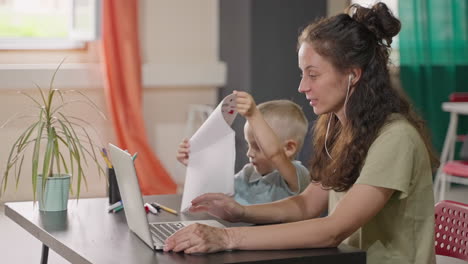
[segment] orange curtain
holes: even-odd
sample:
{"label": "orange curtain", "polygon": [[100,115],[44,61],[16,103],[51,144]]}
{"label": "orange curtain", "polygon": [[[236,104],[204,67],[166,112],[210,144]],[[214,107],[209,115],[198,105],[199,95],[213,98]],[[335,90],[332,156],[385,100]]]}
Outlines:
{"label": "orange curtain", "polygon": [[130,153],[139,152],[138,157],[135,162],[141,190],[144,195],[176,193],[176,185],[152,151],[148,143],[142,111],[142,89],[141,66],[138,18],[138,0],[126,0],[122,1],[104,0],[103,5],[102,38],[102,52],[105,77],[105,90],[108,109],[113,121],[113,125],[117,138],[117,144],[123,149],[128,149]]}

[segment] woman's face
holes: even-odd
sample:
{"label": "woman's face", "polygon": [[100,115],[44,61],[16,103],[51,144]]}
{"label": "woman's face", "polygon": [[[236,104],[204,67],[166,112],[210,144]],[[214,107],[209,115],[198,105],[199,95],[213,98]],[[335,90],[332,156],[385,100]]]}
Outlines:
{"label": "woman's face", "polygon": [[344,119],[344,106],[349,80],[349,75],[341,73],[335,69],[330,62],[316,52],[310,44],[304,42],[301,45],[298,54],[299,67],[302,73],[302,76],[298,91],[304,93],[311,106],[312,106],[315,114],[319,115],[334,112],[342,122]]}

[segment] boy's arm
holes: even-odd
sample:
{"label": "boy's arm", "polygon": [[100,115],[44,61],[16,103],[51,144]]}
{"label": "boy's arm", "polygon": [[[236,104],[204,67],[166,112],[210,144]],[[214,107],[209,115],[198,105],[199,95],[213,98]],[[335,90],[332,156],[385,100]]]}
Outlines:
{"label": "boy's arm", "polygon": [[297,192],[299,187],[296,168],[290,159],[286,154],[282,145],[279,139],[272,129],[265,120],[259,110],[257,108],[255,112],[252,116],[247,118],[248,122],[251,127],[258,145],[263,152],[267,159],[271,161],[278,170],[288,185],[291,191]]}
{"label": "boy's arm", "polygon": [[[259,147],[262,151],[267,159],[270,160],[277,169],[288,185],[291,191],[297,192],[299,187],[296,168],[292,162],[285,153],[284,148],[279,139],[272,129],[265,120],[256,106],[254,101],[250,94],[246,93],[247,92],[233,91],[237,95],[236,99],[238,112],[246,118],[253,132],[256,141]],[[293,142],[288,142],[288,144],[296,144]]]}

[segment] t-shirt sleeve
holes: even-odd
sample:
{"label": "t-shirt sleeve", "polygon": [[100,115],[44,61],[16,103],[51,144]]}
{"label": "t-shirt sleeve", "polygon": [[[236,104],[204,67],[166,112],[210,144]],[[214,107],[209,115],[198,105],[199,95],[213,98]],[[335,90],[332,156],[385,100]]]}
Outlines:
{"label": "t-shirt sleeve", "polygon": [[410,189],[410,185],[414,169],[414,156],[416,152],[414,143],[411,139],[410,133],[405,133],[405,126],[397,126],[389,129],[380,134],[369,149],[364,165],[358,178],[355,184],[363,184],[391,189],[399,192],[398,198],[403,199],[407,197]]}
{"label": "t-shirt sleeve", "polygon": [[298,181],[298,193],[300,193],[304,190],[306,189],[310,182],[310,174],[308,169],[301,164],[299,163],[300,164],[295,164],[297,173]]}

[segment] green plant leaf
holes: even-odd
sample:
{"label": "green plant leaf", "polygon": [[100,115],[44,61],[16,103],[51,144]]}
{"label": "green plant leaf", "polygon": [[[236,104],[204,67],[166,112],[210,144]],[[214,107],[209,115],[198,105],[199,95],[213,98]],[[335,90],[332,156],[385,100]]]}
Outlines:
{"label": "green plant leaf", "polygon": [[[63,132],[67,133],[66,134],[66,137],[69,138],[69,141],[73,150],[72,155],[76,162],[77,168],[77,200],[78,198],[80,193],[81,187],[81,180],[83,179],[85,183],[86,188],[88,189],[88,187],[86,177],[83,172],[82,165],[81,157],[82,155],[85,156],[85,152],[90,153],[82,146],[81,142],[77,136],[70,123],[64,123],[67,121],[58,120],[60,121],[58,122],[62,124]],[[81,155],[80,154],[80,149],[81,151]]]}
{"label": "green plant leaf", "polygon": [[35,124],[30,125],[27,130],[23,132],[15,142],[11,148],[10,151],[7,161],[7,165],[1,182],[0,187],[3,186],[2,188],[5,192],[7,185],[9,172],[11,168],[16,162],[18,158],[18,152],[14,157],[13,155],[18,144],[19,144],[24,141],[23,140],[25,136],[29,137],[30,133],[30,131],[34,130],[35,126],[39,123],[35,123]]}
{"label": "green plant leaf", "polygon": [[55,90],[49,90],[48,97],[48,101],[45,107],[46,109],[46,113],[48,117],[48,121],[52,117],[51,112],[52,103],[55,92]]}
{"label": "green plant leaf", "polygon": [[64,142],[64,144],[68,147],[69,151],[70,165],[71,169],[72,181],[74,177],[74,162],[73,160],[76,155],[76,152],[78,152],[78,149],[69,130],[67,126],[62,120],[58,120],[58,121],[62,127],[62,131],[64,134],[67,141],[66,145]]}
{"label": "green plant leaf", "polygon": [[66,92],[72,92],[77,93],[84,97],[87,100],[76,100],[73,102],[83,102],[89,105],[96,111],[97,111],[104,120],[107,120],[107,118],[105,115],[99,108],[90,98],[80,91],[76,90],[70,90]]}
{"label": "green plant leaf", "polygon": [[[53,152],[55,144],[54,143],[55,136],[55,132],[54,128],[51,127],[47,129],[48,131],[48,138],[46,147],[46,151],[44,156],[43,165],[43,170],[42,172],[43,178],[52,177],[51,173],[50,173],[49,169],[51,165],[51,160],[53,156]],[[43,179],[44,184],[45,183],[45,179]]]}
{"label": "green plant leaf", "polygon": [[24,154],[21,158],[21,161],[20,162],[18,171],[16,179],[16,190],[18,189],[20,177],[22,168],[22,166],[24,159]]}
{"label": "green plant leaf", "polygon": [[57,67],[52,76],[50,83],[49,90],[49,94],[50,92],[53,88],[53,86],[57,72],[58,72],[61,66],[64,62],[66,59],[66,57],[62,59],[62,60]]}
{"label": "green plant leaf", "polygon": [[21,114],[23,113],[17,113],[15,114],[6,120],[0,127],[1,128],[3,128],[11,122],[16,120],[24,118],[28,118],[32,116],[22,115]]}
{"label": "green plant leaf", "polygon": [[[80,128],[83,130],[87,131],[88,128],[92,129],[95,134],[97,135],[99,134],[95,127],[90,123],[85,120],[84,119],[73,116],[69,116],[67,117],[71,125],[75,127]],[[101,138],[99,138],[100,140],[100,145],[104,145]],[[80,136],[86,134],[79,134]],[[87,125],[87,127],[84,126],[82,125]],[[79,121],[80,122],[75,122],[75,121]]]}
{"label": "green plant leaf", "polygon": [[41,121],[38,121],[29,126],[23,134],[27,134],[23,137],[21,135],[22,139],[19,145],[22,146],[29,140],[29,138],[36,127],[40,122]]}
{"label": "green plant leaf", "polygon": [[[42,106],[39,102],[30,95],[27,93],[22,91],[18,91],[18,93],[23,95],[27,97],[33,101],[40,109]],[[37,87],[39,87],[38,85]]]}
{"label": "green plant leaf", "polygon": [[42,132],[46,124],[44,124],[46,123],[41,121],[41,123],[38,129],[36,140],[34,143],[34,148],[32,160],[32,175],[33,195],[33,201],[36,201],[36,196],[37,178],[37,174],[39,159],[39,152],[42,133]]}
{"label": "green plant leaf", "polygon": [[[34,130],[35,126],[37,123],[33,124],[27,129],[27,130],[23,132],[15,142],[11,148],[7,163],[7,167],[11,167],[10,164],[14,164],[16,162],[17,158],[18,155],[21,150],[23,145],[24,139],[27,135],[28,138],[30,134],[28,131],[30,131]],[[15,149],[17,150],[15,156],[13,156],[13,153],[15,153]]]}
{"label": "green plant leaf", "polygon": [[[84,100],[76,99],[78,100],[73,100],[65,102],[58,106],[53,109],[51,113],[54,114],[60,110],[61,109],[69,105],[75,104],[78,103],[83,103],[89,106],[97,111],[101,117],[105,120],[107,120],[106,116],[105,115],[102,111],[98,110],[96,104],[95,105],[92,101]],[[85,95],[80,92],[78,93],[81,94],[84,96]]]}
{"label": "green plant leaf", "polygon": [[60,157],[60,151],[58,142],[57,137],[58,139],[58,135],[56,133],[56,137],[54,141],[54,150],[55,158],[57,169],[58,174],[61,175]]}
{"label": "green plant leaf", "polygon": [[68,174],[69,174],[69,171],[64,158],[62,154],[59,152],[59,155],[62,162],[63,167],[64,165],[65,173]]}
{"label": "green plant leaf", "polygon": [[44,93],[42,89],[38,84],[34,83],[34,84],[39,91],[40,94],[43,102],[45,104],[43,105],[39,104],[41,103],[37,103],[42,107],[40,108],[45,109],[47,102],[45,98],[45,97]]}
{"label": "green plant leaf", "polygon": [[[59,114],[67,124],[67,127],[70,132],[71,130],[71,134],[73,135],[74,142],[80,147],[79,150],[81,150],[81,155],[79,156],[83,156],[83,159],[86,166],[88,166],[87,159],[86,161],[86,156],[84,152],[83,147],[80,140],[75,131],[72,124],[70,122],[66,116],[61,113],[59,113]],[[80,158],[81,160],[81,157]],[[81,162],[80,163],[81,165]]]}
{"label": "green plant leaf", "polygon": [[[100,177],[104,174],[106,174],[105,170],[103,169],[98,160],[98,156],[95,152],[94,148],[98,147],[93,143],[92,144],[92,139],[90,144],[90,142],[86,142],[91,145],[90,146],[92,150],[91,152],[86,146],[82,145],[83,147],[84,152],[94,161],[98,168],[98,173]],[[65,145],[69,144],[63,139],[63,138],[59,136],[59,140]],[[84,141],[84,139],[80,139],[80,141]],[[62,134],[64,133],[62,132],[61,132]],[[93,152],[95,153],[92,153]]]}

